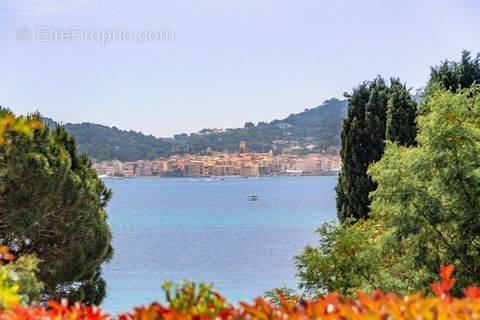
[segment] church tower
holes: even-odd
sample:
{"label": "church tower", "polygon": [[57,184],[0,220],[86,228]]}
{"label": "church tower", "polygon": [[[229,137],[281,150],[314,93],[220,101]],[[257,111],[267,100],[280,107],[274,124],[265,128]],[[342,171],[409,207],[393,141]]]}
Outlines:
{"label": "church tower", "polygon": [[246,142],[242,140],[241,142],[240,140],[239,147],[239,153],[244,154],[242,153],[247,153],[247,151]]}

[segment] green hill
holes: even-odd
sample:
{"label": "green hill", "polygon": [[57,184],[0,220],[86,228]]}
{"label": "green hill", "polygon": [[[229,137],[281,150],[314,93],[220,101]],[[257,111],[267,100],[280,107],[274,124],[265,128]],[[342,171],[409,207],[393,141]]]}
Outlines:
{"label": "green hill", "polygon": [[[102,125],[90,123],[73,124],[69,123],[63,125],[76,139],[77,145],[79,152],[89,154],[92,159],[100,161],[102,160],[117,159],[124,161],[128,161],[142,159],[151,159],[162,156],[168,156],[173,148],[172,143],[167,142],[163,139],[159,139],[151,135],[145,135],[139,132],[122,130],[115,127],[110,127]],[[51,119],[46,118],[47,124],[52,127],[57,124]]]}
{"label": "green hill", "polygon": [[200,152],[204,150],[209,146],[215,150],[223,150],[232,151],[237,150],[239,141],[244,140],[247,142],[249,150],[254,151],[267,151],[284,146],[295,145],[303,146],[308,145],[315,145],[322,150],[331,146],[339,146],[342,123],[343,118],[346,116],[347,106],[347,100],[330,99],[326,101],[320,106],[311,109],[307,109],[303,112],[298,114],[293,114],[282,120],[275,120],[269,123],[261,122],[255,126],[251,123],[246,123],[244,128],[228,129],[224,132],[215,133],[205,129],[198,133],[187,135],[175,135],[176,147],[178,151],[189,152]]}
{"label": "green hill", "polygon": [[[262,121],[256,125],[252,123],[246,123],[244,128],[227,129],[222,131],[211,129],[204,129],[197,133],[176,135],[172,138],[157,138],[151,135],[145,135],[139,132],[120,130],[119,128],[90,123],[72,124],[68,123],[64,125],[69,132],[76,137],[79,151],[87,153],[95,160],[106,160],[115,158],[124,161],[162,157],[177,153],[194,153],[203,152],[209,149],[213,151],[237,151],[239,141],[246,140],[249,151],[268,151],[273,149],[279,152],[288,147],[295,146],[302,148],[315,145],[314,151],[339,146],[342,121],[347,111],[347,100],[329,99],[321,105],[298,114],[293,114],[282,120],[275,120],[268,123]],[[55,126],[55,122],[47,117],[46,122],[51,126]]]}

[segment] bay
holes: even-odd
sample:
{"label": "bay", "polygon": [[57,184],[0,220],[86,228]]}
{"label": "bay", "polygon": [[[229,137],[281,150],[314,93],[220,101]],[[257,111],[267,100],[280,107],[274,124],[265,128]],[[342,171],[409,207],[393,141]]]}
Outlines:
{"label": "bay", "polygon": [[[301,252],[304,246],[319,241],[314,231],[323,222],[335,220],[335,197],[334,188],[337,178],[333,176],[296,177],[201,179],[180,178],[176,179],[146,178],[124,179],[109,179],[105,182],[113,191],[113,197],[108,206],[109,222],[113,234],[114,258],[102,268],[107,285],[107,295],[102,305],[110,313],[126,312],[136,306],[149,304],[154,301],[164,301],[160,283],[167,280],[176,281],[183,279],[210,283],[231,302],[248,301],[269,289],[283,286],[296,287],[298,280],[295,276],[293,257]],[[257,194],[259,201],[247,201],[250,194]]]}

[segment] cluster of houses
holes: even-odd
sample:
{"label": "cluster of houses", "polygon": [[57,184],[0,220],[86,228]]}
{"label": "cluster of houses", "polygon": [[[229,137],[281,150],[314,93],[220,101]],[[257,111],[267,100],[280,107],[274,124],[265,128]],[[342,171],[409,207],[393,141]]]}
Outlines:
{"label": "cluster of houses", "polygon": [[293,175],[325,175],[338,173],[341,163],[339,155],[323,154],[311,154],[303,156],[288,154],[273,155],[273,153],[247,153],[245,146],[241,144],[239,153],[224,153],[218,152],[207,155],[177,155],[166,158],[160,158],[153,160],[141,160],[124,162],[117,160],[105,161],[93,164],[98,174],[104,177],[142,177],[149,176],[172,177],[206,177],[239,176],[247,177]]}

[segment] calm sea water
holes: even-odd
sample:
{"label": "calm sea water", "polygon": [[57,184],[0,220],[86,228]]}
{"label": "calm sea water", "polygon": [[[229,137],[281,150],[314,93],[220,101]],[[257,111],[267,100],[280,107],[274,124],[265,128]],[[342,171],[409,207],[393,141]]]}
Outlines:
{"label": "calm sea water", "polygon": [[[317,177],[246,178],[227,178],[223,180],[182,178],[176,179],[147,178],[106,180],[107,185],[113,189],[114,195],[108,207],[110,225],[113,230],[115,254],[111,262],[105,265],[103,273],[108,285],[107,296],[102,306],[109,312],[116,313],[130,310],[132,306],[147,304],[155,300],[163,300],[161,282],[168,280],[178,281],[182,279],[209,282],[232,302],[251,299],[269,289],[282,286],[296,287],[297,281],[292,258],[308,243],[315,243],[318,239],[314,231],[321,223],[335,219],[335,198],[333,189],[336,182],[336,176]],[[248,194],[257,194],[260,201],[247,201]]]}

